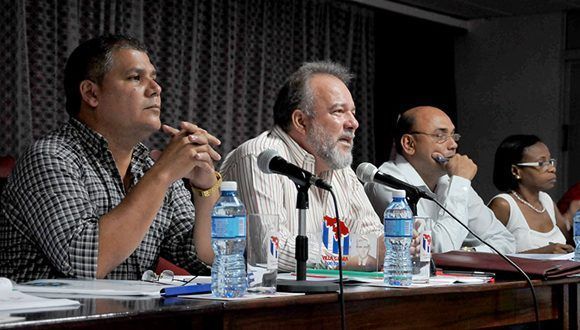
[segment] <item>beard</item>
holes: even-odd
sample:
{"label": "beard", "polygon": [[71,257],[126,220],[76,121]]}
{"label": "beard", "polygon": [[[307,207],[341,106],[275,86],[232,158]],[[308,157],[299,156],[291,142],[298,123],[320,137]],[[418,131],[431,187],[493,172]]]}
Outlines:
{"label": "beard", "polygon": [[[339,140],[333,141],[331,137],[329,137],[321,126],[317,125],[312,125],[312,129],[307,132],[306,140],[308,144],[314,148],[316,155],[324,160],[332,170],[336,170],[345,168],[351,165],[353,159],[352,154],[352,145],[346,152],[342,152],[338,146]],[[355,133],[347,130],[339,138],[349,138],[354,139]]]}

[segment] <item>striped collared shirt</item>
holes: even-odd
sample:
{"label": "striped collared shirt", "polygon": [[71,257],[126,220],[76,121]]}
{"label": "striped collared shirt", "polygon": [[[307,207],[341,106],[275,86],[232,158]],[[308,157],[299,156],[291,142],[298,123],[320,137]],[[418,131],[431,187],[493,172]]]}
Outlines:
{"label": "striped collared shirt", "polygon": [[[246,207],[249,214],[278,214],[280,219],[279,256],[279,270],[290,271],[295,268],[295,238],[298,233],[298,213],[296,207],[297,190],[295,184],[285,176],[262,173],[257,165],[257,157],[264,150],[275,149],[281,157],[311,173],[315,171],[315,158],[298,145],[294,140],[279,127],[275,126],[271,131],[267,131],[255,138],[245,142],[227,156],[221,168],[224,179],[237,181],[239,194]],[[342,169],[323,172],[320,177],[331,184],[337,196],[339,215],[353,234],[369,234],[382,235],[383,229],[380,220],[374,211],[361,185],[351,167]],[[335,217],[334,206],[330,194],[326,191],[316,188],[311,188],[308,193],[309,199],[309,206],[306,217],[306,231],[309,241],[309,263],[318,263],[321,258],[322,223],[325,216]]]}

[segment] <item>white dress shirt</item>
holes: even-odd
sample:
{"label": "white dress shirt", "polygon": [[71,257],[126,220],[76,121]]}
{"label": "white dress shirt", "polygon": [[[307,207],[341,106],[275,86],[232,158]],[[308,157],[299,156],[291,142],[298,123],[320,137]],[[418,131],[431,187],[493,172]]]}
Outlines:
{"label": "white dress shirt", "polygon": [[[454,215],[463,223],[467,225],[474,233],[503,253],[515,253],[515,239],[485,204],[471,186],[471,181],[462,177],[456,176],[450,177],[444,174],[438,181],[435,191],[439,201]],[[433,252],[445,252],[459,249],[463,246],[473,246],[478,251],[491,252],[490,248],[481,243],[442,209],[432,201],[421,199],[417,206],[417,212],[419,216],[429,216],[432,220]],[[422,187],[430,191],[429,188],[412,165],[401,155],[397,155],[395,161],[386,162],[378,169],[382,172],[391,175],[412,185]],[[385,186],[373,183],[366,183],[365,190],[377,214],[382,214],[392,199],[392,192]]]}

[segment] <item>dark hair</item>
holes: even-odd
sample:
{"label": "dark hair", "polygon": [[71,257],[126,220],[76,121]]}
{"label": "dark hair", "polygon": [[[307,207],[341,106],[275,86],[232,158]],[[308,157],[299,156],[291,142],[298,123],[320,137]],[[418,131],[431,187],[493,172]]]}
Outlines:
{"label": "dark hair", "polygon": [[415,123],[415,117],[406,113],[409,111],[403,111],[399,116],[396,123],[396,127],[394,139],[395,139],[395,145],[397,153],[402,154],[402,150],[401,139],[404,134],[408,134],[412,129]]}
{"label": "dark hair", "polygon": [[512,172],[512,166],[522,160],[523,154],[525,149],[541,141],[540,138],[534,135],[512,135],[504,139],[496,150],[494,163],[493,178],[493,182],[498,190],[506,192],[517,188],[518,182]]}
{"label": "dark hair", "polygon": [[104,75],[111,69],[113,57],[112,52],[119,49],[133,49],[147,53],[147,50],[141,42],[134,38],[122,35],[106,35],[94,38],[80,44],[71,54],[68,59],[65,67],[64,82],[66,97],[66,109],[71,117],[76,117],[80,111],[81,97],[79,86],[83,80],[90,80],[98,84],[102,82]]}
{"label": "dark hair", "polygon": [[286,131],[290,130],[291,116],[294,110],[299,109],[303,110],[308,116],[314,116],[313,107],[314,100],[309,82],[312,77],[317,74],[326,74],[331,75],[341,80],[347,87],[353,76],[347,68],[340,64],[329,61],[320,61],[318,62],[309,62],[303,63],[299,69],[290,75],[278,93],[274,106],[274,123],[282,128]]}

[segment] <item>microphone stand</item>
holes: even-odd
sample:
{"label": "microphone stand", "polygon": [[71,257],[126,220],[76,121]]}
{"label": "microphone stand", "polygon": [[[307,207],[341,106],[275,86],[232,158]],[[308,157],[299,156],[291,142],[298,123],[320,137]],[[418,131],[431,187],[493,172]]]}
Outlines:
{"label": "microphone stand", "polygon": [[420,195],[412,191],[407,191],[407,195],[406,200],[412,211],[413,215],[417,216],[417,205],[421,197]]}
{"label": "microphone stand", "polygon": [[296,207],[298,211],[298,235],[296,236],[295,245],[296,273],[296,277],[297,281],[306,281],[306,262],[308,258],[308,238],[306,235],[306,211],[309,206],[308,192],[309,186],[301,186],[297,185],[297,191],[298,189]]}
{"label": "microphone stand", "polygon": [[[406,190],[406,198],[414,216],[418,216],[417,209],[417,205],[419,201],[422,197],[420,194],[415,191],[410,190]],[[431,256],[430,265],[430,272],[431,276],[435,276],[436,274],[436,265],[433,258]]]}
{"label": "microphone stand", "polygon": [[[540,329],[541,327],[539,316],[539,309],[536,295],[533,284],[527,274],[516,264],[506,256],[473,232],[467,225],[463,223],[454,215],[450,212],[433,196],[425,192],[422,193],[416,190],[405,189],[408,203],[414,215],[417,215],[417,204],[421,197],[432,201],[448,214],[471,234],[477,239],[489,247],[509,264],[515,268],[526,280],[530,287],[532,295],[537,328]],[[433,258],[431,258],[430,268],[431,276],[435,276],[436,272],[436,266]]]}
{"label": "microphone stand", "polygon": [[298,191],[296,206],[298,213],[299,220],[298,227],[298,233],[295,242],[296,276],[296,281],[278,280],[277,287],[278,291],[287,292],[312,293],[335,292],[339,289],[338,284],[330,282],[310,282],[306,280],[306,262],[308,259],[308,238],[306,235],[306,211],[309,206],[308,192],[310,184],[303,185],[295,184]]}

